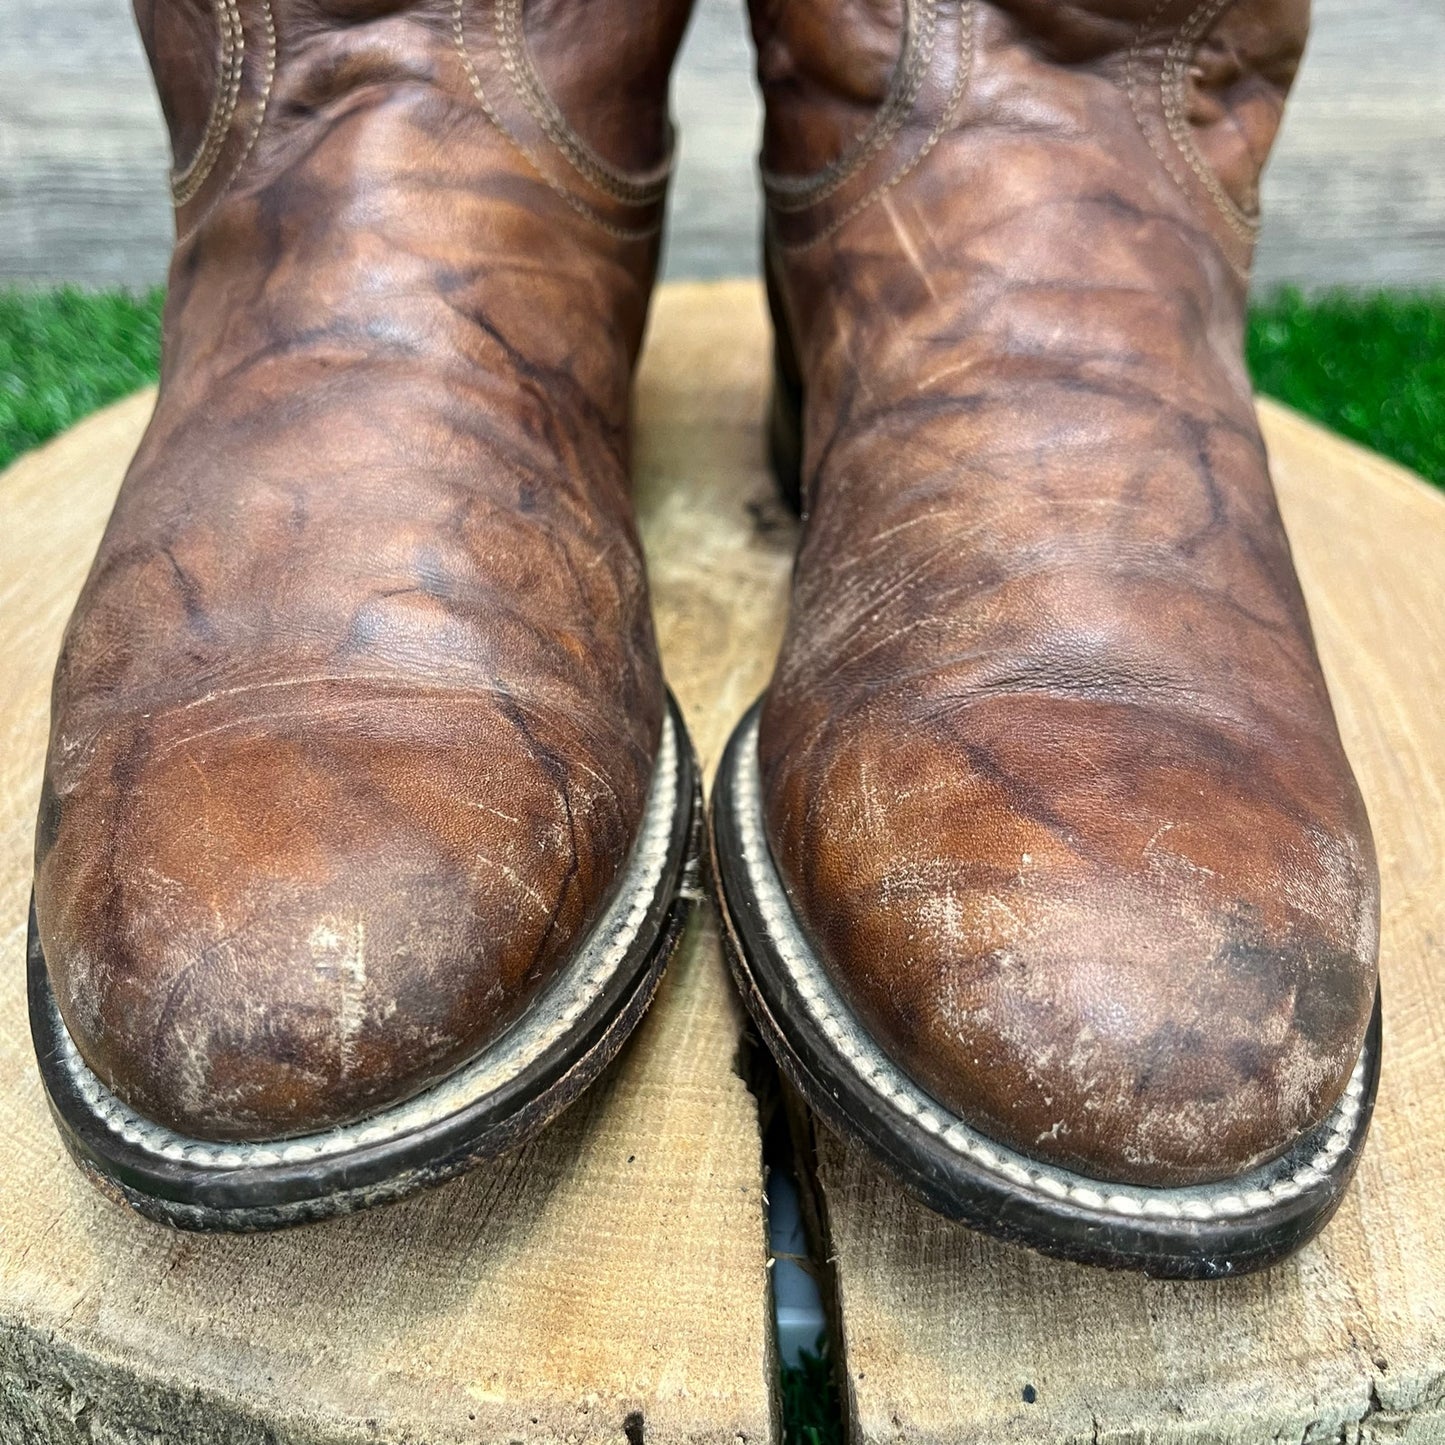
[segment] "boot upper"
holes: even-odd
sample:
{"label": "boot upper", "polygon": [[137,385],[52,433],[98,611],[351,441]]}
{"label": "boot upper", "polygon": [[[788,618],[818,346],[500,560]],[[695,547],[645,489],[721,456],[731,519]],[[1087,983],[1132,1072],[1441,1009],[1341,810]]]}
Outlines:
{"label": "boot upper", "polygon": [[788,629],[760,721],[760,750],[770,846],[794,906],[841,992],[897,1063],[940,1100],[1000,1142],[1099,1178],[1166,1186],[1228,1177],[1281,1152],[1336,1102],[1360,1051],[1375,989],[1379,886],[1368,821],[1338,735],[1272,488],[1241,353],[1259,176],[1305,36],[1304,3],[1047,5],[873,0],[786,6],[756,0],[753,19],[769,116],[765,153],[770,284],[786,365],[803,391],[803,527]]}

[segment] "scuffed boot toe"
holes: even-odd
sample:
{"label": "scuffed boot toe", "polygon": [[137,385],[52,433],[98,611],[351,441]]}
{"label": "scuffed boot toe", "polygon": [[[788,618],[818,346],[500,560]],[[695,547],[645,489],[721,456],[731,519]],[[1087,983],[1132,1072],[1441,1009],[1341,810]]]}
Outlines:
{"label": "scuffed boot toe", "polygon": [[[1324,940],[1270,935],[1250,901],[1200,912],[1182,854],[1172,854],[1169,874],[1080,873],[1047,862],[1022,864],[1017,880],[992,886],[943,886],[936,858],[899,858],[881,885],[899,898],[892,927],[907,940],[887,981],[874,988],[851,950],[832,959],[833,974],[895,1063],[951,1111],[1022,1155],[1105,1182],[1170,1187],[1230,1180],[1284,1153],[1335,1108],[1356,1064],[1374,999],[1370,961]],[[937,879],[940,891],[920,894],[909,881]]]}
{"label": "scuffed boot toe", "polygon": [[1379,885],[1368,835],[1351,794],[1342,798],[1294,776],[1287,750],[1221,769],[1228,743],[1178,712],[1004,697],[975,704],[951,725],[932,728],[844,720],[833,748],[817,748],[811,784],[791,754],[774,763],[772,848],[790,893],[836,984],[897,1064],[952,1110],[1007,1146],[1105,1181],[1169,1187],[1230,1179],[1284,1152],[1335,1106],[1359,1056],[1374,996]]}
{"label": "scuffed boot toe", "polygon": [[[667,720],[656,764],[637,748],[590,756],[576,724],[535,712],[524,736],[504,709],[476,699],[301,690],[272,704],[261,726],[240,713],[179,726],[174,714],[99,742],[48,804],[35,899],[42,967],[67,1036],[95,1082],[137,1118],[150,1143],[203,1159],[230,1157],[195,1145],[312,1140],[318,1157],[351,1134],[358,1145],[425,1132],[460,1106],[426,1104],[438,1088],[474,1110],[511,1089],[497,1121],[502,1135],[549,1040],[582,1085],[599,1038],[583,1026],[590,1010],[625,1007],[650,952],[643,913],[665,908],[676,844],[680,763],[674,721]],[[634,918],[634,949],[612,949],[613,974],[578,961],[617,913]],[[586,767],[557,769],[559,749]],[[422,748],[418,732],[447,739]]]}
{"label": "scuffed boot toe", "polygon": [[[1032,726],[1018,700],[981,702],[947,726],[904,725],[882,708],[800,736],[768,736],[766,711],[739,730],[720,773],[713,837],[740,978],[767,1037],[810,1102],[941,1211],[1070,1256],[1171,1274],[1206,1274],[1258,1267],[1320,1227],[1338,1201],[1363,1133],[1379,1063],[1374,956],[1379,897],[1373,854],[1353,796],[1289,791],[1273,760],[1204,781],[1195,731],[1168,713],[1121,722],[1106,709],[1051,703],[1049,729]],[[1047,803],[1035,780],[1055,778]]]}

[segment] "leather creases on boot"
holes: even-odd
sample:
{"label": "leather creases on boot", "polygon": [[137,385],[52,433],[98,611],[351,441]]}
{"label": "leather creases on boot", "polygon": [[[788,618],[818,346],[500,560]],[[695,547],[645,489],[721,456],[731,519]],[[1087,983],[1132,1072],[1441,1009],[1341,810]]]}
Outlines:
{"label": "leather creases on boot", "polygon": [[959,3],[954,0],[753,0],[766,106],[767,262],[781,366],[772,440],[805,512],[788,629],[762,709],[740,732],[718,793],[716,837],[745,991],[804,1091],[939,1209],[1063,1254],[1180,1275],[1251,1268],[1308,1238],[1336,1204],[1363,1134],[1379,1056],[1368,1040],[1376,991],[1379,885],[1368,821],[1336,727],[1271,485],[1241,349],[1259,179],[1306,36],[1307,0]]}
{"label": "leather creases on boot", "polygon": [[[628,394],[654,277],[671,143],[666,87],[687,1],[138,0],[138,17],[173,139],[178,238],[166,303],[161,394],[67,633],[58,669],[36,864],[37,1037],[72,1149],[142,1207],[178,1223],[264,1225],[355,1206],[435,1179],[532,1133],[595,1076],[646,1004],[675,935],[693,792],[690,749],[664,692],[629,489]],[[227,1156],[257,1170],[243,1187],[225,1179]]]}

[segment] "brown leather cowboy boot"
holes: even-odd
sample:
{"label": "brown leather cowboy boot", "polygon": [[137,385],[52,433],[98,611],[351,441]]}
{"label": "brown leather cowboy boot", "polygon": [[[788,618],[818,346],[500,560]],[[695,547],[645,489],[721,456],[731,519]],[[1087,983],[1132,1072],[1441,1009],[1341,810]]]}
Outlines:
{"label": "brown leather cowboy boot", "polygon": [[736,736],[719,783],[715,845],[746,991],[762,1028],[819,1112],[863,1141],[935,1208],[1065,1256],[1183,1276],[1255,1268],[1309,1238],[1337,1204],[1364,1134],[1377,1074],[1377,873],[1367,819],[1337,733],[1269,478],[1241,346],[1259,174],[1305,39],[1308,0],[978,0],[753,0],[766,107],[767,260],[782,363],[774,447],[799,470],[805,523],[788,632],[769,692]]}
{"label": "brown leather cowboy boot", "polygon": [[174,140],[177,221],[159,401],[68,631],[58,670],[38,842],[31,958],[32,1019],[46,1084],[69,1145],[84,1167],[150,1215],[191,1227],[263,1228],[362,1206],[435,1182],[537,1130],[598,1074],[646,1007],[681,924],[694,788],[690,749],[662,682],[628,488],[628,391],[654,275],[670,147],[667,81],[689,0],[345,0],[138,0],[138,15]]}

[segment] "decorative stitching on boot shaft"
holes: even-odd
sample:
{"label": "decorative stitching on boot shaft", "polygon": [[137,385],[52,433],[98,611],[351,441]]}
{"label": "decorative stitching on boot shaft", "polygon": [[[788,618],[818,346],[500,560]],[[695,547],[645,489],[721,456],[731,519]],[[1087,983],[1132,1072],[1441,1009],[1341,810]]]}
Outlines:
{"label": "decorative stitching on boot shaft", "polygon": [[549,94],[530,57],[525,38],[522,0],[502,0],[498,6],[496,27],[503,63],[513,87],[555,147],[586,181],[624,205],[646,206],[660,202],[665,196],[671,164],[671,150],[659,174],[646,177],[630,176],[609,165],[573,130]]}
{"label": "decorative stitching on boot shaft", "polygon": [[220,49],[217,84],[200,146],[186,166],[172,169],[171,184],[173,204],[179,207],[194,197],[211,173],[229,132],[240,96],[244,70],[245,41],[237,0],[214,0]]}
{"label": "decorative stitching on boot shaft", "polygon": [[760,165],[761,183],[773,209],[782,212],[801,210],[828,197],[859,171],[896,134],[915,102],[932,57],[937,30],[939,0],[905,0],[904,43],[887,94],[869,126],[854,144],[822,170],[801,176],[782,175]]}
{"label": "decorative stitching on boot shaft", "polygon": [[[1165,126],[1174,144],[1176,154],[1170,154],[1155,134],[1143,101],[1141,75],[1145,46],[1152,31],[1175,0],[1159,0],[1136,32],[1125,61],[1125,86],[1135,120],[1150,149],[1191,204],[1194,200],[1188,176],[1178,163],[1182,159],[1196,177],[1224,221],[1241,241],[1251,248],[1258,236],[1258,220],[1243,213],[1223,189],[1194,142],[1185,96],[1188,73],[1203,36],[1234,0],[1202,0],[1179,28],[1166,51],[1153,83],[1158,88]],[[1234,270],[1247,278],[1248,268],[1230,262]]]}
{"label": "decorative stitching on boot shaft", "polygon": [[958,13],[954,78],[941,113],[920,147],[890,174],[815,234],[801,240],[786,240],[779,236],[771,222],[771,213],[781,209],[770,206],[769,230],[771,243],[784,253],[798,254],[833,236],[912,173],[934,149],[945,134],[954,124],[972,72],[976,4],[974,0],[963,0]]}
{"label": "decorative stitching on boot shaft", "polygon": [[259,0],[265,39],[265,54],[261,89],[239,153],[213,198],[196,219],[177,239],[178,247],[193,238],[220,205],[251,154],[263,125],[276,75],[278,46],[275,20],[269,0]]}
{"label": "decorative stitching on boot shaft", "polygon": [[[487,93],[472,58],[465,32],[465,0],[453,0],[453,35],[455,47],[476,100],[494,126],[529,164],[540,179],[578,215],[616,238],[626,241],[643,241],[659,233],[662,225],[661,216],[645,227],[633,228],[616,225],[550,173],[538,155],[505,120]],[[658,204],[658,199],[643,202],[613,195],[625,205]],[[502,46],[503,64],[516,85],[506,46]],[[544,120],[529,106],[529,111],[556,145]],[[563,156],[575,169],[578,163],[562,149]]]}
{"label": "decorative stitching on boot shaft", "polygon": [[1182,154],[1231,227],[1241,239],[1253,245],[1259,229],[1258,218],[1243,211],[1228,194],[1198,148],[1187,112],[1186,89],[1189,71],[1200,43],[1211,27],[1235,0],[1204,0],[1186,23],[1167,55],[1161,78],[1161,89],[1166,123]]}

